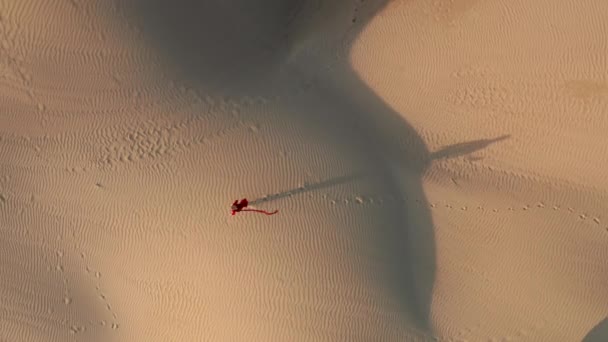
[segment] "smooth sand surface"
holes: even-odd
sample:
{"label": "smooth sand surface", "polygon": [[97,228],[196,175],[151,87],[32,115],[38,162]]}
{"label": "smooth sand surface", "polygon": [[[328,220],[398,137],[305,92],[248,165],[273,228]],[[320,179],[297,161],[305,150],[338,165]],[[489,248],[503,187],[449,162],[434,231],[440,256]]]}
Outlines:
{"label": "smooth sand surface", "polygon": [[[206,0],[80,0],[62,1],[22,0],[0,3],[0,341],[608,341],[608,1],[397,0],[393,1]],[[271,217],[249,212],[230,216],[230,203],[246,196],[256,209],[280,212]]]}

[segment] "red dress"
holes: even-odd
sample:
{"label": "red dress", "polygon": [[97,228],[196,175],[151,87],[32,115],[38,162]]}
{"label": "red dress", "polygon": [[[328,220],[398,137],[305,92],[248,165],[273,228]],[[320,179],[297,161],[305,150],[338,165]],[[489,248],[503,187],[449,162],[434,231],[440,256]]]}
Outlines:
{"label": "red dress", "polygon": [[231,207],[232,213],[232,215],[235,215],[236,212],[240,212],[241,211],[246,207],[248,206],[248,201],[247,199],[243,199],[239,202],[238,200],[235,200]]}

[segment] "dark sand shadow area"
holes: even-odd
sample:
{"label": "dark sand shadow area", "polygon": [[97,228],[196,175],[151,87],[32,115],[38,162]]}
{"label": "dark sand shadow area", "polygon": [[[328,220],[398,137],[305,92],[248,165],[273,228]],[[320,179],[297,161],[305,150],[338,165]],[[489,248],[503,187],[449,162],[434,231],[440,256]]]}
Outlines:
{"label": "dark sand shadow area", "polygon": [[[252,205],[353,181],[359,177],[372,175],[382,191],[394,200],[384,206],[386,211],[378,225],[376,243],[384,254],[379,257],[386,266],[385,281],[404,316],[414,320],[418,329],[431,333],[430,309],[436,268],[434,229],[431,215],[422,184],[422,176],[433,159],[448,158],[474,152],[506,137],[462,143],[431,153],[415,129],[403,119],[408,113],[396,113],[359,77],[346,58],[338,56],[345,54],[363,29],[388,1],[384,0],[355,1],[339,0],[329,2],[289,0],[217,0],[207,1],[181,0],[133,1],[132,16],[140,20],[145,37],[174,68],[197,86],[223,96],[267,96],[259,86],[273,81],[279,70],[297,80],[315,80],[309,96],[325,108],[324,113],[309,113],[303,108],[307,116],[296,119],[304,124],[323,126],[344,141],[348,153],[359,155],[369,166],[369,170],[336,178],[252,200]],[[311,48],[302,59],[296,56],[303,41]],[[300,70],[298,60],[306,60],[306,66]],[[336,51],[326,51],[328,46],[335,46]],[[331,66],[331,72],[324,72],[327,66]]]}
{"label": "dark sand shadow area", "polygon": [[598,323],[584,338],[581,342],[603,342],[608,341],[608,317]]}
{"label": "dark sand shadow area", "polygon": [[134,0],[127,3],[117,3],[119,10],[131,13],[130,17],[143,27],[144,39],[158,48],[158,54],[168,62],[168,66],[183,79],[192,80],[197,87],[201,87],[206,91],[221,95],[238,93],[243,95],[268,81],[288,54],[289,32],[296,17],[306,2],[298,0],[266,0],[246,1],[242,0],[210,1],[184,0],[171,1],[163,0]]}

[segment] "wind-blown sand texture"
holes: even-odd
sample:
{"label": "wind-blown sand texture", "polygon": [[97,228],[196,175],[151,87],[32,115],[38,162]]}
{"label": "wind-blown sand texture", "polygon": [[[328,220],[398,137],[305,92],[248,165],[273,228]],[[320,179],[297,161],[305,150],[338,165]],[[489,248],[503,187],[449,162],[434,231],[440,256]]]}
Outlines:
{"label": "wind-blown sand texture", "polygon": [[[394,0],[255,0],[61,0],[0,0],[0,341],[608,341],[608,1]],[[257,209],[281,211],[273,217],[247,212],[230,216],[230,203],[245,196]]]}

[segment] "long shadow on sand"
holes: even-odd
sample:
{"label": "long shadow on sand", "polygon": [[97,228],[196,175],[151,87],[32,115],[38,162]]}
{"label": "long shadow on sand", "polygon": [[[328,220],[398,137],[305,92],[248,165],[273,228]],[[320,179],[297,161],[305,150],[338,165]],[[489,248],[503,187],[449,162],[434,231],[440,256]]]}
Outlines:
{"label": "long shadow on sand", "polygon": [[[405,317],[412,317],[418,329],[431,333],[430,309],[436,268],[434,229],[430,211],[422,185],[422,176],[432,160],[471,153],[507,136],[459,144],[431,153],[417,132],[367,86],[352,68],[347,57],[351,45],[371,19],[389,2],[385,0],[337,0],[333,1],[297,0],[218,0],[199,1],[190,0],[137,0],[132,10],[134,17],[140,19],[144,34],[173,67],[197,87],[221,96],[269,96],[259,92],[271,84],[280,70],[283,76],[292,74],[295,80],[312,80],[315,84],[309,96],[326,109],[322,114],[301,107],[303,124],[332,129],[346,144],[347,153],[356,154],[370,167],[361,173],[332,179],[253,200],[253,205],[351,181],[364,175],[373,175],[381,191],[395,200],[385,206],[385,212],[378,224],[377,243],[384,252],[381,258],[387,269],[385,282],[393,294],[397,306]],[[299,68],[299,61],[306,60],[306,66]],[[320,67],[311,67],[316,62]]]}
{"label": "long shadow on sand", "polygon": [[[263,197],[250,200],[250,205],[255,205],[278,200],[318,190],[331,188],[338,185],[352,182],[371,175],[363,173],[354,173],[354,174],[336,177],[314,183],[307,183],[299,187],[268,195]],[[503,136],[491,139],[481,139],[447,146],[429,155],[432,160],[454,158],[470,154],[483,149],[496,142],[509,138],[509,135],[503,135]]]}

